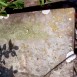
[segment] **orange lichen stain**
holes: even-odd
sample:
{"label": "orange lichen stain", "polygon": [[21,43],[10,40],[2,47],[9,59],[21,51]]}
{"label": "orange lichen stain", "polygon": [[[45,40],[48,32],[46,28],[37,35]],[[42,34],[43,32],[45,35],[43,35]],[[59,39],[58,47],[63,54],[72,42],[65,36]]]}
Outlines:
{"label": "orange lichen stain", "polygon": [[52,30],[53,32],[54,30],[54,32],[58,30],[58,26],[57,25],[53,25],[51,26]]}
{"label": "orange lichen stain", "polygon": [[50,26],[53,32],[54,32],[59,30],[59,28],[54,22],[50,22],[50,20],[48,24]]}
{"label": "orange lichen stain", "polygon": [[23,42],[21,48],[24,49],[26,48],[24,43]]}

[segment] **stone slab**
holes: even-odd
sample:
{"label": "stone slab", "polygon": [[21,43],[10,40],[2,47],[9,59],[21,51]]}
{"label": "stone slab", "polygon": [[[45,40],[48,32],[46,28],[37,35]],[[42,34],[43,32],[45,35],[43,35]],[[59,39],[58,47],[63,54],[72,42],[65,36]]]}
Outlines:
{"label": "stone slab", "polygon": [[[68,8],[66,9],[60,9],[52,10],[48,13],[50,14],[45,15],[40,11],[31,12],[16,14],[9,15],[11,16],[7,19],[8,20],[4,19],[0,20],[0,45],[2,45],[6,43],[8,49],[8,43],[10,39],[14,45],[18,46],[19,48],[16,52],[17,56],[16,57],[12,57],[10,54],[10,58],[6,59],[3,57],[6,61],[5,67],[10,68],[12,65],[14,70],[18,70],[18,74],[16,74],[16,77],[40,77],[46,74],[51,69],[56,65],[66,58],[66,54],[71,51],[73,50],[74,31],[75,19],[74,15],[75,11],[73,8]],[[57,73],[57,70],[55,73],[50,76],[52,77],[70,77],[69,73],[67,76],[62,75],[62,73],[59,74],[61,75],[58,75],[59,70]],[[63,71],[71,71],[64,68],[71,69],[73,64],[71,64],[71,66],[68,62],[68,64],[65,62],[66,63],[64,67],[63,65]],[[70,67],[68,66],[70,65]],[[60,70],[61,72],[61,68]]]}

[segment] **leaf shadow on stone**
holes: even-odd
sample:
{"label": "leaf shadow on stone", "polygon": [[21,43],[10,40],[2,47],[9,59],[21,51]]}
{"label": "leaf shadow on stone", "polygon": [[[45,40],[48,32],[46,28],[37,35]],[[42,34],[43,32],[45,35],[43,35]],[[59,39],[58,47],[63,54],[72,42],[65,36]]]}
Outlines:
{"label": "leaf shadow on stone", "polygon": [[3,44],[3,46],[0,45],[0,77],[15,77],[14,74],[15,73],[17,73],[17,70],[13,70],[13,67],[11,65],[10,69],[9,69],[5,67],[6,63],[6,62],[3,58],[2,60],[3,55],[5,58],[10,58],[9,55],[11,55],[13,57],[17,56],[16,52],[19,48],[19,47],[13,44],[11,40],[11,38],[8,43],[8,49],[6,45],[7,44]]}

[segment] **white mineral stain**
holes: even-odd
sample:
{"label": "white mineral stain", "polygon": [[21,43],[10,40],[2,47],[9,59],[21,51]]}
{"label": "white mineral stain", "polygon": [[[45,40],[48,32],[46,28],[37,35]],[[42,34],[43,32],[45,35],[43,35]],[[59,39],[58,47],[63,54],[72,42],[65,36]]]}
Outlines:
{"label": "white mineral stain", "polygon": [[0,19],[3,19],[3,16],[0,16]]}
{"label": "white mineral stain", "polygon": [[9,18],[9,14],[6,15],[8,16],[0,16],[0,19],[4,19],[2,18],[7,19]]}
{"label": "white mineral stain", "polygon": [[51,11],[49,10],[43,10],[42,12],[43,14],[47,14]]}
{"label": "white mineral stain", "polygon": [[[66,62],[70,62],[76,58],[76,55],[74,54],[74,51],[69,52],[66,56],[66,58],[69,57],[68,59],[66,60]],[[69,57],[70,55],[71,57]],[[74,54],[74,55],[73,55]],[[72,56],[71,55],[72,55]]]}
{"label": "white mineral stain", "polygon": [[9,14],[6,14],[8,15],[3,17],[4,19],[8,19],[9,18]]}

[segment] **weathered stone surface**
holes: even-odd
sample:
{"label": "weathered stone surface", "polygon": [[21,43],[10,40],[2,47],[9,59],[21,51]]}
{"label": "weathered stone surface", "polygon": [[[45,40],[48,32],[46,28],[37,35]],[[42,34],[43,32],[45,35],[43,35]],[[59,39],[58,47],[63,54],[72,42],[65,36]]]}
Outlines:
{"label": "weathered stone surface", "polygon": [[[0,44],[2,45],[6,43],[7,45],[10,38],[14,44],[15,45],[19,47],[19,50],[16,51],[17,55],[17,57],[11,57],[10,55],[10,58],[6,59],[6,64],[5,66],[9,68],[11,66],[13,66],[14,71],[15,69],[18,70],[18,75],[17,73],[16,77],[38,77],[44,75],[51,69],[60,62],[65,59],[67,53],[73,50],[73,45],[74,27],[74,9],[73,8],[69,8],[65,9],[51,10],[51,12],[49,14],[45,15],[40,11],[26,13],[20,14],[16,14],[10,15],[9,19],[5,20],[6,19],[0,20]],[[68,64],[64,64],[66,65],[62,68],[65,70],[62,71],[69,71],[71,70],[66,70],[72,68],[72,65],[70,65],[70,68]],[[70,77],[70,75],[64,76],[56,74],[55,74],[57,71],[52,75],[49,77],[51,77]],[[65,69],[66,67],[68,69]],[[60,74],[62,74],[61,72]]]}
{"label": "weathered stone surface", "polygon": [[60,67],[56,70],[52,71],[49,77],[69,77],[73,76],[73,62],[68,64],[66,63],[65,63],[59,66]]}

